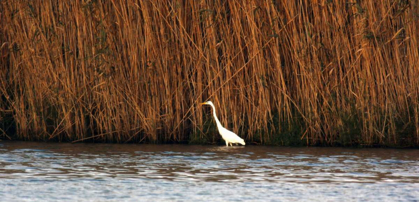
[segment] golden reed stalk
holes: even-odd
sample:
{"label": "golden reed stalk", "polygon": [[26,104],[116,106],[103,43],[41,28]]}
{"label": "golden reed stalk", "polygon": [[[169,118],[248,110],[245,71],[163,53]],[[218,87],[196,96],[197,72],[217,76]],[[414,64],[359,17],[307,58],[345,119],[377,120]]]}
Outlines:
{"label": "golden reed stalk", "polygon": [[223,0],[183,1],[105,1],[9,0],[0,2],[0,123],[0,137],[25,140],[117,142],[216,142],[220,140],[208,110],[196,106],[200,102],[211,99],[215,104],[222,124],[236,132],[249,143],[291,145],[346,145],[419,146],[419,4],[415,1],[382,0],[344,1],[337,0],[309,1],[273,1],[269,0],[227,1]]}

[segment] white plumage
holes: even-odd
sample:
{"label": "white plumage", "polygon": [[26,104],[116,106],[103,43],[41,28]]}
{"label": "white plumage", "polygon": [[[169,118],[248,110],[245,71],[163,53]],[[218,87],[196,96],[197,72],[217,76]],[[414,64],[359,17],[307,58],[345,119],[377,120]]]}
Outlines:
{"label": "white plumage", "polygon": [[212,107],[213,111],[214,118],[216,122],[217,126],[218,129],[220,134],[225,141],[226,142],[226,146],[232,145],[234,143],[238,143],[242,145],[246,145],[245,144],[244,140],[235,134],[234,132],[230,131],[222,126],[216,115],[215,107],[211,101],[208,101],[200,104],[205,105],[209,105]]}

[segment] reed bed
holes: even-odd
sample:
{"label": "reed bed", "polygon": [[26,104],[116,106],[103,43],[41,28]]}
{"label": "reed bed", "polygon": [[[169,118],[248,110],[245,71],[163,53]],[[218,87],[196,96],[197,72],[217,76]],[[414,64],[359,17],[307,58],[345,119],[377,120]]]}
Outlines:
{"label": "reed bed", "polygon": [[9,0],[0,2],[0,130],[0,139],[88,142],[216,143],[221,141],[209,110],[196,104],[210,99],[215,103],[220,121],[250,143],[259,144],[298,145],[419,146],[419,4],[410,0],[356,1],[325,0],[269,1],[250,0],[246,1],[207,0],[195,1],[157,1],[149,0],[105,1]]}

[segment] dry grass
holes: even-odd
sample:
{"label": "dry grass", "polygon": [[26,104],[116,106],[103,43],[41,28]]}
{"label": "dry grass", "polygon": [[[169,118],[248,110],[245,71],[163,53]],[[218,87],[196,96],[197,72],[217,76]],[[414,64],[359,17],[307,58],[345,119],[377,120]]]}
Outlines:
{"label": "dry grass", "polygon": [[10,0],[0,2],[0,71],[1,115],[0,136],[26,140],[120,142],[183,142],[191,140],[219,141],[219,135],[207,131],[208,127],[215,127],[211,122],[210,111],[197,106],[200,101],[211,100],[216,104],[221,122],[248,141],[263,144],[294,144],[299,142],[310,145],[386,145],[419,146],[419,23],[419,6],[417,2],[405,0],[361,1],[245,1],[149,1],[102,1]]}

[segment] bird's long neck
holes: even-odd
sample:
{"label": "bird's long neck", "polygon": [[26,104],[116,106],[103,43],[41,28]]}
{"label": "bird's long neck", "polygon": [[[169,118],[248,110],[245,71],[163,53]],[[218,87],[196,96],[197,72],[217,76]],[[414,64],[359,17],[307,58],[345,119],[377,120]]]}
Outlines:
{"label": "bird's long neck", "polygon": [[223,127],[222,126],[216,115],[216,113],[215,106],[211,104],[211,106],[213,110],[213,115],[216,122],[217,126],[219,129]]}

